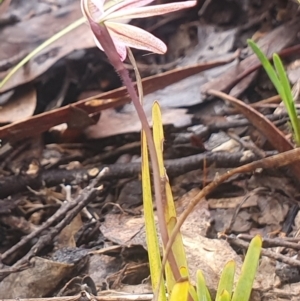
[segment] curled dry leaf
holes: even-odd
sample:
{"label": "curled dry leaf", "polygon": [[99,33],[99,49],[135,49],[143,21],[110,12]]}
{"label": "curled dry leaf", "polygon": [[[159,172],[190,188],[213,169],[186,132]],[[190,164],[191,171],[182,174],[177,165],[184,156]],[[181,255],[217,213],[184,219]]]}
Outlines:
{"label": "curled dry leaf", "polygon": [[7,101],[5,104],[0,107],[0,123],[9,123],[19,121],[27,118],[32,116],[35,110],[37,101],[36,92],[32,85],[28,85],[25,87],[21,87],[16,90]]}

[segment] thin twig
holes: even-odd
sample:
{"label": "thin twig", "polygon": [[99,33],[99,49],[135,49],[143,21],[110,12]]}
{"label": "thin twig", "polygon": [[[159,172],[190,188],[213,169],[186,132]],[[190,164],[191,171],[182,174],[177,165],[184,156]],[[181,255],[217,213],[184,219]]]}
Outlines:
{"label": "thin twig", "polygon": [[[205,187],[194,197],[190,201],[188,206],[185,210],[179,217],[168,242],[167,246],[165,250],[165,254],[162,263],[163,269],[167,261],[167,255],[170,250],[179,231],[182,225],[186,219],[193,210],[198,203],[202,200],[222,183],[230,178],[234,175],[240,173],[246,173],[255,171],[258,168],[275,168],[285,166],[291,164],[300,160],[300,147],[289,151],[253,162],[231,170],[224,174],[219,177]],[[155,292],[155,296],[157,296],[159,292]]]}
{"label": "thin twig", "polygon": [[94,296],[93,296],[84,291],[79,294],[75,296],[70,296],[42,298],[29,298],[5,299],[1,299],[1,301],[148,301],[152,300],[153,296],[153,294],[135,294],[119,293],[111,294],[113,293]]}
{"label": "thin twig", "polygon": [[[295,238],[289,237],[283,237],[281,238],[263,238],[263,247],[266,248],[282,247],[289,248],[296,250],[300,250],[300,246],[299,241],[300,241],[300,237],[293,237]],[[255,236],[243,234],[241,234],[237,236],[237,238],[249,241]]]}
{"label": "thin twig", "polygon": [[[270,250],[262,249],[261,252],[261,254],[268,257],[276,260],[283,263],[296,267],[300,267],[300,260],[294,259],[290,257],[280,254]],[[227,240],[230,244],[234,244],[236,246],[246,249],[249,247],[249,243],[246,242],[242,240],[232,236],[227,236],[223,234],[218,238],[223,238]]]}
{"label": "thin twig", "polygon": [[76,206],[76,202],[74,200],[73,202],[63,203],[61,207],[49,218],[36,230],[29,234],[25,236],[17,243],[1,255],[0,256],[1,262],[2,262],[11,255],[15,252],[34,238],[36,237],[45,230],[49,228],[52,224],[59,220],[66,215],[67,211],[68,212]]}
{"label": "thin twig", "polygon": [[[59,169],[43,170],[39,177],[32,178],[27,175],[19,175],[6,177],[1,181],[0,179],[0,198],[4,198],[11,195],[27,190],[28,187],[34,187],[37,189],[44,186],[51,187],[58,185],[63,182],[66,184],[70,184],[74,185],[87,182],[94,177],[94,172],[90,172],[91,168],[83,168],[79,169],[69,170]],[[182,158],[166,160],[165,165],[166,170],[169,177],[173,177],[178,176],[193,170],[198,170],[203,168],[204,160],[206,160],[206,165],[215,164],[216,167],[221,168],[233,168],[258,159],[259,158],[249,151],[244,152],[239,152],[234,153],[216,152],[207,152]],[[109,171],[101,179],[106,180],[119,179],[133,177],[137,175],[141,172],[141,164],[137,162],[130,163],[106,165],[95,165],[92,170],[108,167]],[[276,154],[273,150],[265,153],[268,156]]]}
{"label": "thin twig", "polygon": [[[36,255],[56,237],[74,218],[88,203],[95,199],[98,193],[102,188],[102,186],[97,187],[100,179],[104,175],[108,168],[103,169],[91,183],[89,186],[85,187],[79,195],[74,202],[76,204],[74,208],[68,212],[65,218],[61,221],[52,229],[45,235],[40,237],[36,244],[32,247],[28,253],[11,267],[12,271],[23,265],[27,263],[32,257]],[[0,276],[5,276],[7,273],[7,269],[5,275],[2,274],[2,270],[0,270]]]}

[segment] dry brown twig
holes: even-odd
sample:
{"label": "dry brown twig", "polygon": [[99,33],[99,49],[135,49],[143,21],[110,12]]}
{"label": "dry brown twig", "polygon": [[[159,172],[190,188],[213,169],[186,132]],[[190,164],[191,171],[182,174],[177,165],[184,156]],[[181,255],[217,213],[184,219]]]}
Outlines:
{"label": "dry brown twig", "polygon": [[98,296],[94,296],[85,291],[82,291],[81,293],[75,296],[60,297],[46,298],[40,298],[8,299],[1,299],[1,301],[148,301],[152,300],[153,296],[153,294],[123,294],[121,293],[113,295],[105,295],[105,294]]}
{"label": "dry brown twig", "polygon": [[[27,190],[27,186],[38,188],[43,186],[50,187],[58,185],[63,182],[63,183],[67,184],[71,183],[73,185],[88,181],[94,177],[94,170],[108,167],[109,171],[103,176],[102,180],[106,180],[126,178],[138,175],[141,169],[140,163],[136,162],[131,163],[127,163],[107,165],[98,165],[91,168],[84,168],[71,170],[59,169],[43,170],[38,177],[21,176],[19,175],[7,177],[0,182],[0,198],[4,198],[22,191]],[[219,167],[233,168],[252,161],[258,159],[254,154],[242,152],[231,153],[213,152],[207,152],[177,159],[165,160],[165,166],[169,177],[177,176],[193,170],[200,169],[203,167],[203,161],[205,160],[208,165],[212,163]],[[267,155],[271,155],[275,152],[268,152]]]}
{"label": "dry brown twig", "polygon": [[[19,267],[23,269],[32,257],[36,255],[46,246],[50,244],[53,240],[73,219],[85,206],[95,198],[100,190],[102,190],[102,185],[99,186],[99,181],[108,170],[108,168],[104,168],[103,170],[99,172],[97,176],[92,181],[89,186],[85,187],[79,195],[74,201],[74,205],[72,209],[68,211],[65,217],[53,228],[46,234],[40,237],[36,244],[32,247],[28,253],[10,268],[3,270],[0,269],[0,277],[4,277],[8,274],[14,272],[18,272]],[[13,251],[15,251],[15,249],[9,250],[3,254],[7,257]],[[46,221],[46,228],[50,226]],[[29,241],[25,236],[24,241]],[[63,208],[60,213],[66,211]],[[42,230],[46,230],[44,226]],[[1,255],[1,262],[3,259]],[[30,237],[35,233],[33,232]]]}
{"label": "dry brown twig", "polygon": [[153,296],[153,294],[132,294],[120,293],[112,294],[111,291],[107,291],[108,295],[104,290],[101,295],[97,296],[92,295],[85,291],[81,291],[78,295],[74,296],[61,297],[45,298],[40,298],[8,299],[0,299],[0,301],[148,301],[152,300]]}
{"label": "dry brown twig", "polygon": [[[267,169],[271,168],[275,168],[284,166],[289,165],[300,160],[300,148],[298,148],[253,162],[231,170],[215,179],[215,180],[202,189],[196,196],[191,199],[189,205],[185,210],[179,217],[171,235],[170,236],[168,243],[165,249],[165,254],[162,263],[162,270],[164,269],[167,259],[167,255],[173,244],[176,236],[184,222],[189,215],[200,201],[203,201],[206,196],[210,193],[222,183],[230,178],[234,175],[242,173],[246,173],[253,172],[259,168]],[[156,298],[159,292],[155,292]],[[162,279],[162,273],[161,275],[161,281]],[[300,260],[299,265],[300,267]]]}
{"label": "dry brown twig", "polygon": [[[262,249],[261,252],[262,255],[276,260],[283,263],[296,267],[300,268],[300,260],[295,259],[278,253],[270,250]],[[221,238],[226,239],[229,243],[242,248],[246,250],[249,246],[249,243],[242,240],[236,237],[224,235],[225,234],[221,234],[219,238]]]}

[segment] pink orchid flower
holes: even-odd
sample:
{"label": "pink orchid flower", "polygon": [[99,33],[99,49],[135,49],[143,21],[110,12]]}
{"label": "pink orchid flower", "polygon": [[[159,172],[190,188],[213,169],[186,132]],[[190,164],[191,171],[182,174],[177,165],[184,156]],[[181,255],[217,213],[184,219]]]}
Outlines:
{"label": "pink orchid flower", "polygon": [[[166,45],[162,41],[143,29],[124,23],[129,19],[141,18],[155,16],[188,8],[195,6],[197,2],[193,0],[193,1],[178,2],[160,5],[146,6],[155,0],[81,0],[81,4],[82,12],[89,22],[92,21],[99,24],[104,24],[107,28],[112,38],[118,53],[122,61],[124,61],[127,55],[126,47],[131,47],[156,53],[161,54],[165,53],[167,49]],[[101,41],[94,35],[96,44],[102,51]]]}

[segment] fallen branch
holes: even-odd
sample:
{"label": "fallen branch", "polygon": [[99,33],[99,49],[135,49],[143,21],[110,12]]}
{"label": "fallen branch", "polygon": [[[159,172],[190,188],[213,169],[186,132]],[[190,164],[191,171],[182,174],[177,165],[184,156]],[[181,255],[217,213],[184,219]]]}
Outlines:
{"label": "fallen branch", "polygon": [[[43,186],[52,187],[62,183],[75,185],[86,182],[94,178],[97,170],[107,167],[108,171],[103,176],[102,180],[107,180],[127,178],[137,176],[141,170],[140,163],[130,163],[126,164],[98,165],[93,168],[86,168],[71,170],[65,170],[59,169],[42,171],[38,176],[32,177],[25,175],[19,175],[7,177],[0,180],[0,198],[4,198],[14,194],[22,192],[27,190],[27,186],[33,189],[38,189]],[[204,159],[206,165],[214,164],[216,167],[233,168],[259,159],[251,152],[238,152],[234,153],[216,152],[208,152],[200,154],[194,155],[178,159],[166,160],[165,165],[169,177],[173,177],[178,176],[193,170],[203,169]],[[274,154],[274,152],[267,152],[268,155]]]}

